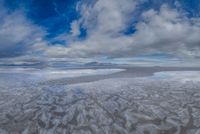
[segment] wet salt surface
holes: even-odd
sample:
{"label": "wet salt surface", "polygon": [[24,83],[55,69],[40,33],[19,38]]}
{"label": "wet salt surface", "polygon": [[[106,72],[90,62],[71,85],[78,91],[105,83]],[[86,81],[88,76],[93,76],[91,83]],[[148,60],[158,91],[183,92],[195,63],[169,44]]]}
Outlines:
{"label": "wet salt surface", "polygon": [[113,78],[101,80],[93,82],[74,84],[71,85],[51,83],[47,84],[43,84],[31,75],[20,73],[15,74],[9,73],[9,75],[5,73],[0,75],[0,134],[69,134],[100,134],[104,133],[109,134],[166,134],[200,134],[200,72],[196,71],[172,71],[170,72],[158,72],[151,76],[140,78]]}
{"label": "wet salt surface", "polygon": [[85,76],[102,75],[112,74],[115,73],[124,71],[126,69],[69,69],[65,70],[52,68],[43,69],[25,68],[4,68],[0,68],[0,75],[3,76],[8,77],[12,75],[12,77],[21,77],[22,80],[23,78],[23,77],[36,79],[43,80],[59,79],[62,78],[69,78]]}
{"label": "wet salt surface", "polygon": [[182,81],[180,82],[195,81],[197,82],[200,81],[200,71],[168,71],[164,72],[158,72],[154,73],[154,75],[148,78],[153,79],[162,79],[175,80],[173,81],[177,80]]}

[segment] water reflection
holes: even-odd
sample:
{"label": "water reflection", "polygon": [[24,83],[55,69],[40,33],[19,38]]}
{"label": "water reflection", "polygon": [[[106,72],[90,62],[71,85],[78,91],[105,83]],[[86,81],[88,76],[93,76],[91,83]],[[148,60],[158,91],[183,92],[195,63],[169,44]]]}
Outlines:
{"label": "water reflection", "polygon": [[200,81],[200,71],[168,71],[164,72],[157,72],[153,74],[155,75],[148,77],[149,79],[162,80],[180,81],[181,82],[194,81],[198,82],[196,81]]}

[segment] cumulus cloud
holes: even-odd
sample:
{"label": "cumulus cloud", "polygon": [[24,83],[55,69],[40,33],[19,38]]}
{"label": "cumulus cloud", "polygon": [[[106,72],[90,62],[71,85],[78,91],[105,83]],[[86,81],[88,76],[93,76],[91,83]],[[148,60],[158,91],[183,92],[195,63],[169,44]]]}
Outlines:
{"label": "cumulus cloud", "polygon": [[[93,4],[90,4],[80,3],[77,8],[77,10],[81,12],[80,13],[82,17],[78,20],[79,24],[83,26],[87,31],[88,35],[87,39],[83,41],[80,41],[72,42],[70,46],[66,48],[62,46],[54,46],[48,49],[47,53],[52,56],[59,56],[86,57],[92,55],[99,55],[103,54],[107,51],[113,52],[114,50],[113,49],[117,48],[116,44],[120,47],[119,43],[117,43],[120,37],[120,32],[123,32],[128,26],[129,21],[130,21],[127,17],[131,18],[131,14],[134,10],[137,3],[135,0],[123,0],[125,1],[117,0],[100,0]],[[77,20],[74,22],[72,22],[72,26],[76,21],[77,23]],[[72,31],[74,31],[73,28]],[[115,44],[115,46],[112,45]],[[119,38],[116,37],[118,36]]]}
{"label": "cumulus cloud", "polygon": [[88,35],[85,40],[77,41],[72,42],[68,47],[60,46],[54,46],[46,48],[46,52],[49,56],[56,57],[86,57],[97,56],[120,57],[130,57],[138,55],[158,53],[169,54],[177,57],[181,57],[196,58],[200,56],[199,52],[200,48],[200,18],[187,18],[184,13],[171,8],[166,5],[161,6],[160,10],[158,11],[151,9],[142,13],[141,18],[135,26],[136,32],[125,36],[124,32],[130,25],[131,20],[134,18],[133,14],[137,6],[144,1],[126,0],[108,0],[100,0],[95,3],[90,5],[84,4],[78,6],[78,8],[82,17],[74,22],[73,21],[72,25],[77,21],[79,22],[79,27],[82,26],[87,30]]}
{"label": "cumulus cloud", "polygon": [[[76,61],[84,59],[101,59],[101,57],[111,58],[112,60],[118,62],[125,61],[126,63],[137,62],[141,62],[141,60],[135,60],[131,58],[143,55],[159,54],[168,55],[174,57],[171,59],[165,59],[165,61],[169,60],[168,63],[178,63],[178,61],[182,62],[181,58],[186,60],[191,63],[196,62],[195,59],[200,58],[200,37],[199,39],[200,31],[200,17],[188,18],[183,10],[180,10],[181,6],[179,3],[175,3],[178,7],[174,9],[164,4],[158,9],[143,9],[141,15],[140,13],[139,18],[135,18],[136,12],[140,12],[140,8],[145,0],[94,0],[93,2],[85,0],[78,3],[76,8],[81,17],[70,24],[71,31],[68,33],[63,33],[54,40],[61,40],[66,42],[69,44],[53,44],[52,46],[50,41],[44,40],[45,30],[29,21],[23,12],[18,10],[13,12],[9,12],[0,4],[0,57],[9,57],[27,55],[29,59],[32,53],[36,54],[38,56],[43,57],[45,61],[51,59],[77,59]],[[147,61],[143,60],[142,62],[149,63],[154,63],[161,62],[161,60],[149,60]],[[83,28],[87,34],[85,38],[80,38]],[[127,30],[131,28],[135,29],[134,33],[125,34]],[[132,24],[133,20],[137,20],[137,23]]]}
{"label": "cumulus cloud", "polygon": [[158,11],[150,10],[142,14],[144,21],[137,24],[137,30],[136,34],[133,35],[134,41],[134,43],[139,44],[141,44],[146,49],[142,49],[147,51],[148,50],[154,52],[161,52],[170,54],[178,56],[182,56],[191,57],[198,56],[198,53],[195,52],[199,50],[199,46],[200,41],[198,37],[200,33],[199,21],[194,21],[185,17],[180,13],[175,10],[171,9],[165,5],[164,6],[163,5],[158,13]]}
{"label": "cumulus cloud", "polygon": [[1,17],[0,24],[0,57],[9,57],[18,56],[27,53],[29,50],[30,52],[30,46],[32,46],[38,39],[43,37],[44,35],[44,30],[43,30],[29,21],[27,19],[22,11],[17,10],[13,12],[9,12],[2,6],[4,5],[0,5],[0,19]]}

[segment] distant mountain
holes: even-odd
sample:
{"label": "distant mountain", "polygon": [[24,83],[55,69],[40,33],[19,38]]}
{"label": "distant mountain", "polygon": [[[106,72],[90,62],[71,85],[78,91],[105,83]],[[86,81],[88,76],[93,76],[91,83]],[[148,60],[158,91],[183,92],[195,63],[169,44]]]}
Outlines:
{"label": "distant mountain", "polygon": [[31,63],[27,62],[23,62],[25,63],[0,63],[0,66],[5,67],[20,67],[27,68],[31,67],[36,68],[42,68],[46,67],[45,63],[41,62],[37,62],[33,63],[29,62]]}
{"label": "distant mountain", "polygon": [[116,67],[116,64],[109,63],[105,63],[93,62],[88,62],[90,63],[86,63],[85,66],[114,66],[115,65]]}
{"label": "distant mountain", "polygon": [[90,62],[85,64],[87,66],[95,66],[101,64],[97,62]]}
{"label": "distant mountain", "polygon": [[119,66],[118,64],[108,63],[93,62],[83,63],[76,63],[64,61],[55,61],[51,62],[53,61],[48,62],[36,61],[38,62],[34,61],[35,62],[31,61],[32,62],[26,61],[22,61],[20,62],[14,62],[0,63],[0,67],[14,67],[31,68],[40,68],[38,69],[45,68],[49,68],[47,67],[54,68],[62,69],[75,68],[83,68],[98,67],[96,68],[101,67],[114,67]]}

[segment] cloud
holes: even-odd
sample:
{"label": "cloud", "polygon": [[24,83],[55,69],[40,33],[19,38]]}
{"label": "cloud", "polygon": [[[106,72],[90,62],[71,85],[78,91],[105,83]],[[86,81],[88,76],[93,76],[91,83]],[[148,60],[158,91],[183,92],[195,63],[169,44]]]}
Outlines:
{"label": "cloud", "polygon": [[[177,2],[175,6],[177,6],[176,9],[163,4],[160,8],[144,9],[143,5],[146,0],[96,0],[92,2],[86,0],[78,2],[76,9],[80,14],[80,18],[73,21],[70,25],[71,30],[66,33],[62,33],[55,38],[50,40],[44,38],[46,33],[44,29],[33,23],[27,18],[24,12],[20,10],[16,10],[12,12],[8,12],[0,3],[0,58],[5,58],[4,63],[7,59],[4,57],[10,57],[14,60],[24,61],[24,58],[12,58],[14,57],[19,56],[29,58],[37,57],[37,60],[47,61],[53,59],[59,60],[60,59],[76,59],[76,62],[84,59],[85,61],[92,60],[98,60],[103,59],[103,61],[110,59],[118,63],[123,61],[123,63],[132,63],[132,62],[145,65],[150,63],[157,64],[157,62],[164,64],[161,59],[157,60],[156,58],[151,60],[148,59],[144,60],[134,60],[133,57],[156,54],[167,55],[171,56],[163,60],[169,63],[176,64],[174,63],[183,62],[183,59],[188,61],[189,65],[193,62],[198,63],[194,60],[200,58],[200,37],[199,39],[200,31],[200,17],[192,17],[188,18],[187,14],[181,8],[181,4]],[[134,29],[134,33],[125,34],[129,29]],[[52,40],[57,43],[62,42],[66,42],[66,44],[51,44]],[[81,37],[83,28],[86,33],[85,37]],[[137,19],[137,23],[132,23]]]}
{"label": "cloud", "polygon": [[172,56],[183,58],[196,58],[200,57],[199,51],[200,49],[200,18],[187,18],[184,13],[171,8],[166,5],[161,6],[159,12],[153,9],[143,12],[138,22],[135,26],[136,32],[128,35],[124,34],[124,32],[130,25],[132,18],[134,18],[133,14],[135,10],[143,1],[123,0],[125,1],[117,0],[100,0],[95,3],[90,5],[85,4],[81,4],[78,8],[82,17],[74,22],[73,23],[79,22],[79,27],[84,27],[87,31],[87,36],[85,40],[77,41],[72,42],[68,47],[61,46],[61,45],[49,47],[45,52],[51,57],[94,57],[98,56],[117,57],[130,57],[147,54],[160,53],[174,55]]}
{"label": "cloud", "polygon": [[144,52],[149,50],[149,52],[161,52],[170,54],[178,56],[190,57],[194,57],[199,55],[195,52],[199,50],[199,46],[200,40],[198,37],[200,34],[200,29],[199,24],[200,24],[198,20],[195,21],[191,19],[185,18],[182,14],[175,10],[171,9],[165,5],[164,6],[163,5],[158,13],[158,11],[150,10],[144,13],[143,12],[143,17],[144,21],[137,24],[137,31],[135,35],[133,36],[134,38],[134,43],[139,44],[141,44],[142,48]]}
{"label": "cloud", "polygon": [[76,36],[80,35],[80,25],[78,21],[75,21],[71,23],[71,32],[72,36]]}
{"label": "cloud", "polygon": [[[83,40],[79,41],[72,42],[70,46],[66,48],[62,46],[53,46],[47,50],[47,54],[51,56],[56,56],[60,57],[64,56],[77,57],[87,57],[91,55],[99,55],[104,54],[104,51],[112,51],[111,53],[115,50],[110,50],[117,48],[117,46],[113,46],[113,42],[114,43],[119,46],[117,36],[121,36],[120,33],[128,27],[128,24],[130,20],[127,19],[127,16],[131,18],[131,14],[134,10],[134,8],[137,4],[136,1],[132,0],[123,0],[125,1],[117,0],[100,0],[93,4],[81,3],[78,5],[77,10],[81,12],[80,13],[82,17],[78,20],[72,22],[72,26],[73,25],[78,21],[80,26],[84,27],[87,31],[88,36],[86,40],[82,41]],[[72,28],[72,31],[74,31],[74,28]]]}
{"label": "cloud", "polygon": [[43,29],[35,25],[28,20],[23,12],[19,10],[16,10],[12,12],[6,10],[3,6],[4,5],[0,5],[1,9],[0,10],[0,19],[1,17],[0,24],[0,57],[10,57],[19,56],[24,54],[30,51],[30,46],[37,42],[38,39],[43,37],[45,32],[44,31]]}
{"label": "cloud", "polygon": [[118,0],[108,0],[110,1],[104,0],[99,0],[101,1],[97,1],[94,5],[89,5],[93,7],[89,7],[86,5],[81,5],[83,6],[79,9],[80,11],[82,16],[81,20],[85,28],[89,30],[89,32],[108,33],[114,33],[119,32],[124,30],[128,25],[127,25],[130,20],[125,17],[130,17],[131,14],[134,10],[137,3],[135,0],[122,0],[124,1]]}

